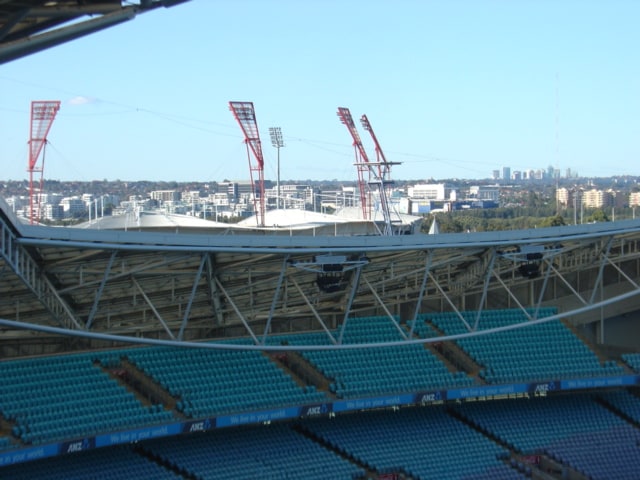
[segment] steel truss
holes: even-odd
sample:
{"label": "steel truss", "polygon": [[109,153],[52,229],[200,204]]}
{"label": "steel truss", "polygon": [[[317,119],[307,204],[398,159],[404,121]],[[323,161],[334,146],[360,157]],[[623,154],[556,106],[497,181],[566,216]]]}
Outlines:
{"label": "steel truss", "polygon": [[59,1],[50,2],[2,0],[0,4],[0,64],[14,60],[117,25],[135,18],[138,14],[153,10],[175,6],[189,0],[150,0],[133,3],[110,0],[102,2]]}
{"label": "steel truss", "polygon": [[[489,334],[502,329],[483,329],[482,312],[487,309],[518,308],[528,320],[511,328],[520,328],[561,317],[574,324],[604,320],[609,312],[640,309],[640,221],[543,229],[493,234],[387,237],[301,237],[172,235],[128,232],[96,232],[15,226],[4,216],[2,230],[0,288],[6,293],[0,301],[0,321],[5,339],[25,339],[39,331],[39,338],[62,334],[100,341],[247,349],[286,350],[358,348],[449,340],[460,336],[419,339],[414,334],[415,321],[421,313],[455,311],[468,336]],[[384,315],[399,332],[399,341],[356,345],[343,342],[350,317]],[[281,345],[272,338],[280,333],[323,331],[327,341],[317,346]],[[542,306],[558,306],[558,314],[544,319],[539,316]],[[224,343],[225,337],[244,336],[252,342],[244,345]]]}

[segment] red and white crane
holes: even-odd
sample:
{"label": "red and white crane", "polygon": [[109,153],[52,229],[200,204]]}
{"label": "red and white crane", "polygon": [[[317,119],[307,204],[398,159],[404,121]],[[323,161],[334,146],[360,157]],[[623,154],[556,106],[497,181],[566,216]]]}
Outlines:
{"label": "red and white crane", "polygon": [[[245,141],[250,170],[250,176],[253,193],[254,210],[256,214],[256,220],[259,227],[263,227],[265,223],[265,202],[264,179],[264,161],[254,107],[252,102],[247,102],[229,101],[229,107],[240,126],[245,137]],[[251,159],[251,152],[253,155],[256,163],[253,163]],[[257,181],[254,181],[254,171],[257,176]]]}
{"label": "red and white crane", "polygon": [[397,165],[397,162],[388,162],[385,157],[375,134],[366,116],[361,116],[361,123],[364,129],[369,132],[375,144],[376,156],[375,163],[369,160],[351,115],[349,108],[339,107],[337,114],[343,124],[347,126],[353,140],[356,158],[355,164],[358,172],[358,184],[363,215],[364,219],[371,220],[371,201],[372,193],[370,188],[374,186],[377,190],[384,221],[383,235],[393,235],[390,204],[389,204],[387,188],[392,184],[390,177],[390,170],[392,165]]}
{"label": "red and white crane", "polygon": [[362,143],[349,109],[344,107],[339,107],[337,114],[341,122],[346,126],[350,133],[353,140],[353,144],[356,158],[355,164],[358,174],[358,187],[360,198],[360,202],[364,220],[371,220],[370,203],[370,191],[368,187],[368,181],[370,174],[369,159]]}
{"label": "red and white crane", "polygon": [[[31,106],[30,134],[29,147],[28,169],[29,175],[29,212],[30,224],[34,224],[36,220],[36,200],[37,202],[37,216],[41,217],[40,206],[44,183],[43,177],[44,167],[44,152],[42,156],[42,162],[38,166],[38,160],[43,149],[47,141],[47,136],[57,113],[60,107],[60,101],[32,101]],[[40,173],[39,186],[34,186],[34,174]]]}

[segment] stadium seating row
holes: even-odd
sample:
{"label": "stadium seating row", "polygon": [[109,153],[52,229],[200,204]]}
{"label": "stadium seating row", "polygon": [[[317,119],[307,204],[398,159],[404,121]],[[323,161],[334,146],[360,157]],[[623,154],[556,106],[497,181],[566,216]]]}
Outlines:
{"label": "stadium seating row", "polygon": [[0,363],[0,377],[11,379],[0,385],[0,412],[6,420],[13,422],[12,434],[23,443],[36,445],[53,441],[139,426],[166,422],[174,418],[172,412],[147,408],[129,391],[95,364],[91,355],[79,354],[60,357],[27,359]]}
{"label": "stadium seating row", "polygon": [[[502,331],[486,336],[480,336],[460,339],[456,342],[482,369],[478,375],[488,383],[498,383],[544,381],[555,380],[559,378],[574,378],[595,376],[620,375],[624,373],[624,369],[614,361],[606,361],[601,363],[595,353],[591,350],[558,319],[543,323],[533,324],[523,329]],[[521,310],[482,311],[478,324],[478,330],[506,327],[519,323],[525,322],[534,317],[536,313],[534,309],[527,310],[529,317]],[[423,314],[420,318],[426,322],[430,322],[449,335],[467,333],[467,328],[456,313],[452,312]],[[536,319],[554,315],[556,310],[548,307],[538,309]],[[469,325],[474,325],[477,318],[477,312],[460,312]]]}
{"label": "stadium seating row", "polygon": [[[410,391],[464,387],[474,384],[474,379],[461,372],[450,372],[441,360],[429,350],[420,345],[402,345],[373,349],[358,349],[334,351],[310,351],[301,353],[315,368],[331,381],[330,391],[340,398],[350,398],[388,394]],[[335,333],[337,337],[342,332],[343,343],[350,344],[400,341],[403,337],[397,326],[387,317],[359,317],[349,319],[343,329],[339,326]],[[409,332],[403,324],[405,334]]]}
{"label": "stadium seating row", "polygon": [[[121,362],[126,359],[176,399],[176,410],[188,417],[197,418],[286,406],[331,401],[331,394],[344,399],[426,390],[468,387],[480,381],[443,363],[431,350],[420,345],[399,345],[385,348],[305,351],[300,354],[329,381],[329,392],[319,391],[311,385],[301,385],[267,355],[257,351],[194,349],[135,348],[0,362],[0,375],[7,380],[0,385],[0,412],[12,425],[12,436],[26,444],[38,444],[140,426],[176,421],[176,413],[165,409],[160,405],[144,405],[133,393],[107,373],[103,367],[121,368]],[[599,376],[622,373],[622,368],[613,361],[601,363],[592,351],[558,320],[528,327],[526,333],[506,331],[494,335],[460,340],[459,345],[483,368],[479,377],[490,383],[555,379],[559,377]],[[395,341],[403,338],[398,326],[387,317],[360,317],[350,319],[331,333],[337,338],[341,335],[346,344]],[[415,332],[427,337],[436,334],[433,326],[448,333],[464,332],[464,327],[455,314],[431,314],[421,317],[415,326]],[[527,317],[519,310],[482,311],[480,326],[484,328],[508,326]],[[325,333],[305,333],[268,337],[269,344],[318,344],[326,341]],[[553,315],[555,309],[540,309],[538,316]],[[462,312],[470,323],[478,312]],[[0,449],[14,447],[14,442],[0,442]],[[408,334],[411,325],[403,324],[399,327]],[[249,339],[237,339],[228,343],[248,343]],[[626,356],[626,361],[633,366],[636,357]],[[26,394],[36,390],[38,395]]]}
{"label": "stadium seating row", "polygon": [[[317,402],[326,400],[324,393],[306,389],[296,383],[293,378],[281,369],[271,360],[260,352],[254,351],[174,349],[168,351],[161,349],[142,349],[128,353],[128,358],[141,370],[145,372],[175,397],[181,399],[177,404],[178,410],[190,417],[204,417],[249,410],[272,408],[283,406]],[[194,372],[188,376],[184,372]]]}

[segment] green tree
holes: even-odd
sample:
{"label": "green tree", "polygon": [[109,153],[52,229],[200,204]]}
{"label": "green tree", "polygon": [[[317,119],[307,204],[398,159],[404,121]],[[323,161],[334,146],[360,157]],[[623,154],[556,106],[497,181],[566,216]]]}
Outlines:
{"label": "green tree", "polygon": [[595,222],[607,222],[610,220],[609,219],[605,212],[601,209],[597,209],[586,219],[588,223]]}
{"label": "green tree", "polygon": [[540,222],[540,227],[548,227],[561,226],[566,225],[564,218],[560,215],[556,215],[554,216],[548,217],[544,219]]}

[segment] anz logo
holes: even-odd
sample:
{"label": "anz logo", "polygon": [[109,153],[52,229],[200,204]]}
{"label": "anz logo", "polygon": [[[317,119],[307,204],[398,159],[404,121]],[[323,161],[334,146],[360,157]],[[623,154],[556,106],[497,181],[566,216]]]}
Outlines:
{"label": "anz logo", "polygon": [[535,393],[538,394],[542,395],[546,395],[549,389],[549,388],[548,384],[541,384],[536,386]]}
{"label": "anz logo", "polygon": [[205,430],[204,426],[204,422],[197,422],[191,425],[189,430],[190,432],[203,431]]}
{"label": "anz logo", "polygon": [[211,426],[209,419],[204,421],[198,422],[193,423],[189,428],[189,432],[193,432],[209,430]]}
{"label": "anz logo", "polygon": [[540,384],[536,385],[536,387],[534,393],[535,396],[546,396],[547,394],[548,393],[554,389],[554,385],[553,384],[546,383],[544,384]]}
{"label": "anz logo", "polygon": [[436,392],[434,393],[430,393],[422,395],[420,402],[423,403],[428,403],[435,402],[441,400],[441,396],[440,392]]}
{"label": "anz logo", "polygon": [[312,406],[307,408],[306,412],[306,416],[321,415],[327,413],[327,406],[323,404],[322,405]]}
{"label": "anz logo", "polygon": [[88,448],[88,442],[85,438],[85,440],[74,442],[69,444],[67,448],[67,453],[71,453],[78,452],[82,451]]}

